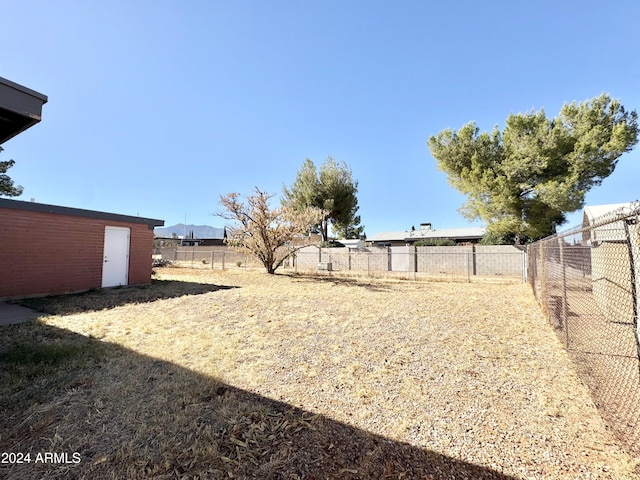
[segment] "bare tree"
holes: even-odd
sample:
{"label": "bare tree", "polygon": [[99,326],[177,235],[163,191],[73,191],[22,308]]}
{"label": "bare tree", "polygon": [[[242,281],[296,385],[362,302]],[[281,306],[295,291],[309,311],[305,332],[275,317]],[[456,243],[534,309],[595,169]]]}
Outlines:
{"label": "bare tree", "polygon": [[273,209],[269,208],[269,202],[275,195],[260,191],[256,186],[254,195],[248,195],[245,202],[238,193],[231,193],[221,196],[220,203],[227,211],[217,214],[226,219],[235,221],[234,225],[227,227],[227,243],[239,252],[248,254],[258,259],[269,274],[273,274],[286,258],[305,245],[294,246],[292,241],[294,236],[308,233],[311,226],[317,224],[325,213],[321,210],[313,207],[302,210],[283,205]]}

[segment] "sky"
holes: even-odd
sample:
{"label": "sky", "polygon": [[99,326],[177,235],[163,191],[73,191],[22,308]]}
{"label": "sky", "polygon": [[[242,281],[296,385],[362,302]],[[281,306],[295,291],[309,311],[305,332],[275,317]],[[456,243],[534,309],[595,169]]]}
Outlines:
{"label": "sky", "polygon": [[[557,115],[565,102],[582,102],[606,92],[621,101],[627,110],[640,110],[640,67],[637,30],[640,2],[623,0],[604,3],[588,0],[517,2],[509,0],[462,1],[302,0],[192,0],[80,1],[0,0],[2,14],[0,76],[48,96],[40,123],[5,143],[0,160],[15,159],[16,165],[7,172],[25,192],[16,199],[165,220],[166,226],[182,223],[223,227],[219,198],[226,193],[252,194],[254,187],[275,194],[274,207],[284,187],[292,184],[306,157],[319,166],[330,156],[347,164],[358,183],[359,212],[367,237],[383,231],[407,230],[427,221],[435,228],[459,228],[483,225],[460,216],[459,210],[466,198],[449,184],[425,145],[429,137],[446,128],[458,129],[473,120],[482,131],[504,126],[507,115],[543,109],[550,118]],[[586,204],[620,203],[639,199],[640,155],[638,148],[621,156],[615,172],[587,194]],[[581,222],[581,211],[570,215],[566,228]]]}

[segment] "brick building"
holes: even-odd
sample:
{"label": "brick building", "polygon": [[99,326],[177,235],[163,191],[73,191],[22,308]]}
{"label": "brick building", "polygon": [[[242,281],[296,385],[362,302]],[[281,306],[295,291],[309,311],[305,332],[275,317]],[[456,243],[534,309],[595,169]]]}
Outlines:
{"label": "brick building", "polygon": [[0,299],[14,298],[83,291],[96,288],[124,285],[150,284],[151,279],[154,227],[164,225],[164,221],[159,220],[0,198],[0,287]]}
{"label": "brick building", "polygon": [[[151,279],[154,227],[164,225],[164,221],[130,216],[6,199],[0,198],[0,300],[4,299],[83,291],[96,288],[150,283]],[[0,145],[41,121],[42,107],[49,99],[45,95],[0,77]]]}

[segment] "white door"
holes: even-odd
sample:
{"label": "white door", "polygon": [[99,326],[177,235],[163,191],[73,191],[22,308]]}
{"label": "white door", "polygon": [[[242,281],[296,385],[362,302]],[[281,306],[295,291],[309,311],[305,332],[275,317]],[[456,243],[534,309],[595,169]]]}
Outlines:
{"label": "white door", "polygon": [[129,255],[130,233],[130,229],[121,227],[110,227],[105,227],[104,247],[102,280],[102,287],[110,287],[124,285],[128,284]]}

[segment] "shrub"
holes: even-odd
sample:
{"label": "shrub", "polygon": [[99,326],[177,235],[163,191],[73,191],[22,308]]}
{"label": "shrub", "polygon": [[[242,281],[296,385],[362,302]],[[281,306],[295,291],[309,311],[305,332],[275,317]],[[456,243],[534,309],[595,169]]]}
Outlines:
{"label": "shrub", "polygon": [[449,239],[445,238],[440,238],[438,239],[430,239],[420,240],[414,243],[415,246],[456,246],[455,242]]}
{"label": "shrub", "polygon": [[153,259],[152,266],[153,267],[167,267],[172,265],[172,263],[170,260],[164,259]]}

